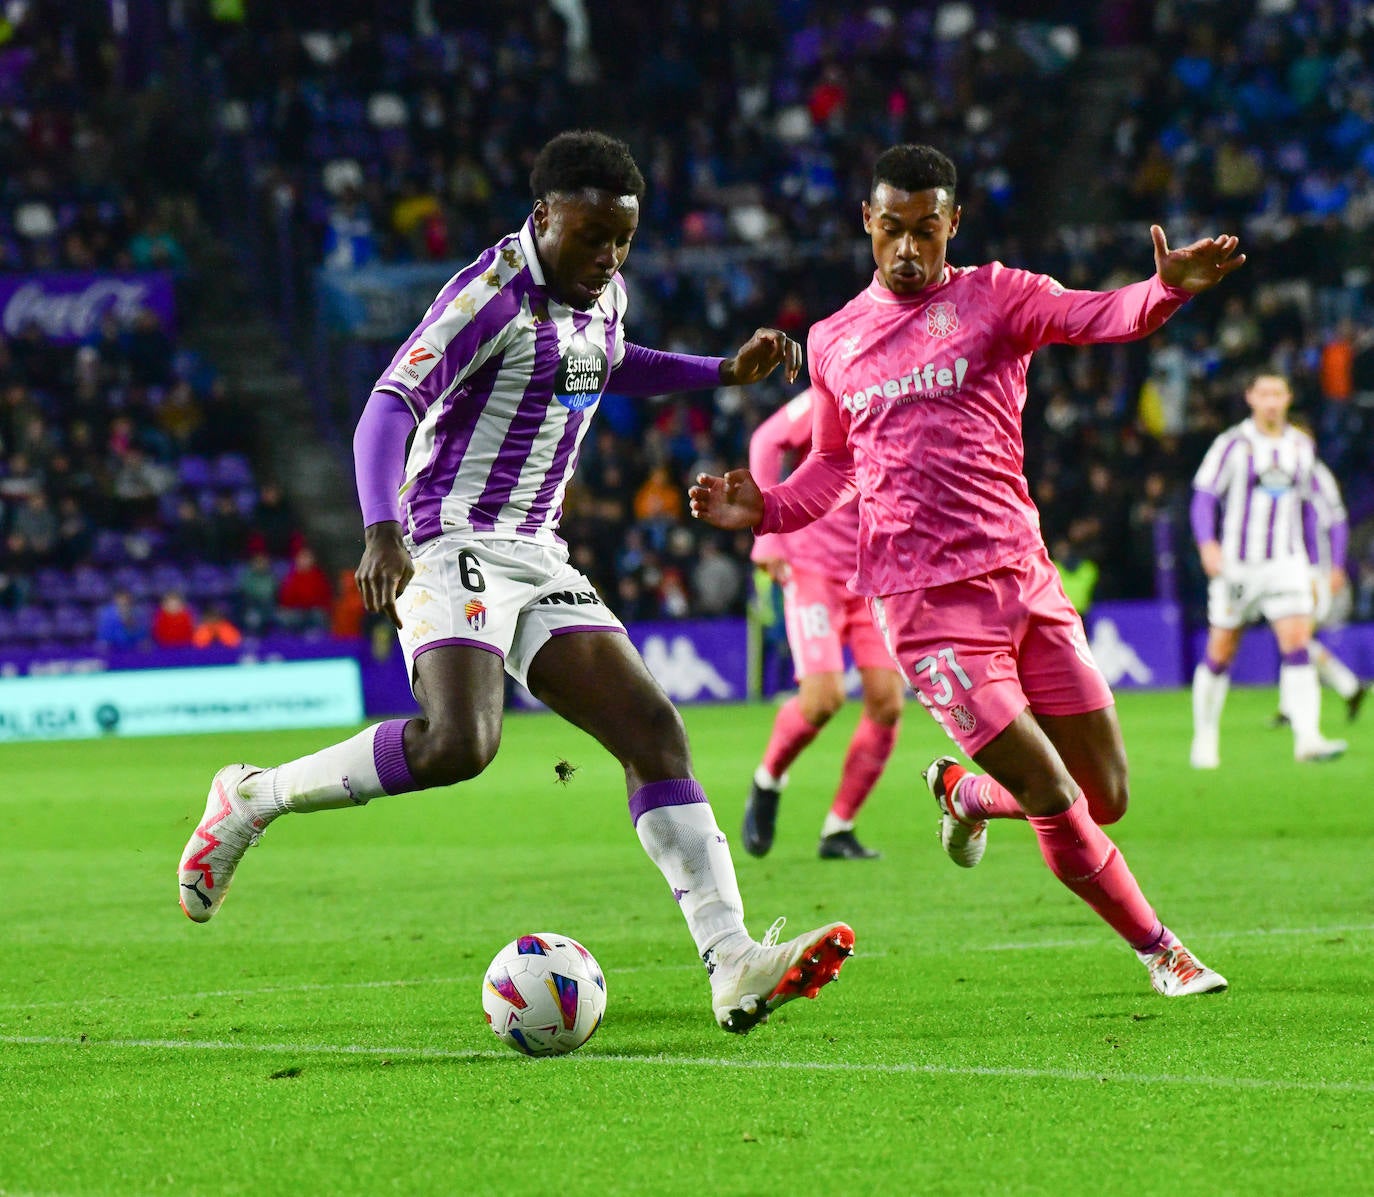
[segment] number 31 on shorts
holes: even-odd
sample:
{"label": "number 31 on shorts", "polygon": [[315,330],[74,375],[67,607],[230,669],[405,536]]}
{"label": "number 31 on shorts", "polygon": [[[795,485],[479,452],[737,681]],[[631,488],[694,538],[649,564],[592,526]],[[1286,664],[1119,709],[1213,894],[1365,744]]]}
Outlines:
{"label": "number 31 on shorts", "polygon": [[940,706],[947,706],[954,699],[954,690],[950,674],[965,693],[972,689],[972,681],[958,662],[953,649],[947,646],[932,655],[928,655],[915,662],[912,668],[913,685],[922,673],[929,676],[931,691],[927,697]]}

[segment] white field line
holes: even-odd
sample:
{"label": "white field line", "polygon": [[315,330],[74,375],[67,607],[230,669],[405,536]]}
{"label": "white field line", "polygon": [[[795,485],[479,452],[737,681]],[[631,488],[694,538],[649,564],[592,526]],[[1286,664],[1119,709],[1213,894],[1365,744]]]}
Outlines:
{"label": "white field line", "polygon": [[[990,1077],[1037,1080],[1057,1080],[1149,1086],[1172,1085],[1219,1088],[1341,1093],[1374,1093],[1374,1082],[1311,1080],[1178,1074],[1116,1073],[1066,1069],[989,1066],[963,1066],[916,1062],[866,1063],[645,1055],[583,1053],[577,1057],[581,1062],[664,1067],[872,1074],[915,1074],[958,1077]],[[167,1039],[117,1039],[105,1040],[49,1036],[0,1036],[0,1044],[77,1048],[83,1051],[106,1049],[217,1051],[296,1055],[375,1057],[385,1059],[428,1059],[459,1062],[504,1061],[514,1065],[518,1058],[510,1051],[377,1046],[358,1044],[313,1044],[245,1043]]]}
{"label": "white field line", "polygon": [[[131,1005],[141,1003],[172,1001],[190,1002],[214,999],[302,993],[379,989],[395,989],[475,983],[481,976],[475,971],[461,976],[340,982],[308,983],[146,995],[119,995],[22,1003],[0,1003],[0,1012],[91,1007],[112,1004]],[[1260,928],[1206,933],[1204,941],[1280,936],[1318,937],[1335,934],[1374,932],[1374,924],[1341,924],[1303,928]],[[972,952],[1036,951],[1103,947],[1104,938],[1084,938],[1067,940],[1014,942],[986,945],[965,945],[965,950]],[[615,969],[614,976],[644,972],[689,971],[700,968],[694,963],[631,966]],[[881,959],[889,955],[885,951],[866,952],[861,949],[857,957],[864,959]]]}

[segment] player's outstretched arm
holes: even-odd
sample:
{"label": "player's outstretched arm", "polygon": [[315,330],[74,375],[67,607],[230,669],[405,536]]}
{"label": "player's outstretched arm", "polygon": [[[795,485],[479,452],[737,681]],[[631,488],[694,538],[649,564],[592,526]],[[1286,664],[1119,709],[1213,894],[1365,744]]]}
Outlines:
{"label": "player's outstretched arm", "polygon": [[728,472],[724,477],[700,474],[695,485],[688,489],[692,516],[720,529],[731,530],[754,529],[762,518],[764,509],[762,493],[748,470],[741,469]]}
{"label": "player's outstretched arm", "polygon": [[800,371],[803,359],[801,345],[777,329],[761,328],[731,357],[724,360],[720,367],[720,381],[728,385],[747,385],[761,380],[781,365],[786,382],[794,382]]}
{"label": "player's outstretched arm", "polygon": [[1168,246],[1164,230],[1158,225],[1152,225],[1150,231],[1154,246],[1156,269],[1162,281],[1171,286],[1196,294],[1209,289],[1245,263],[1246,255],[1238,253],[1239,239],[1232,235],[1204,238],[1188,246],[1172,250]]}

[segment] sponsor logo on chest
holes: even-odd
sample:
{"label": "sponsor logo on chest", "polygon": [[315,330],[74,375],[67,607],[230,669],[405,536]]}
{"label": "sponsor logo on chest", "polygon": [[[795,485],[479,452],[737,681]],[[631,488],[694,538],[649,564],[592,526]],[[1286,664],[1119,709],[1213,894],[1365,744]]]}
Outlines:
{"label": "sponsor logo on chest", "polygon": [[553,388],[554,398],[570,410],[577,411],[586,408],[597,400],[609,377],[609,364],[606,352],[579,333],[572,338],[561,357]]}
{"label": "sponsor logo on chest", "polygon": [[887,407],[928,399],[938,395],[953,394],[961,388],[970,364],[967,358],[960,356],[951,362],[938,360],[914,366],[911,371],[842,393],[840,399],[842,407],[852,415],[880,411]]}

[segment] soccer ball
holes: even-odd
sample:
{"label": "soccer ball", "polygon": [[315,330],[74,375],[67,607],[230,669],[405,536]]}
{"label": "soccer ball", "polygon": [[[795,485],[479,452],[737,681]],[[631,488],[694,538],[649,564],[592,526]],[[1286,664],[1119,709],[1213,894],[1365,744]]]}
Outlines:
{"label": "soccer ball", "polygon": [[566,935],[544,933],[522,936],[505,946],[494,958],[485,975],[482,994],[487,1021],[498,1038],[516,1050],[531,1056],[563,1055],[577,1049],[590,1039],[601,1023],[606,1008],[606,984],[601,968],[584,946]]}

